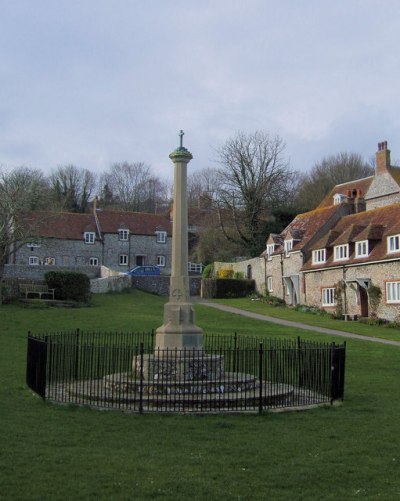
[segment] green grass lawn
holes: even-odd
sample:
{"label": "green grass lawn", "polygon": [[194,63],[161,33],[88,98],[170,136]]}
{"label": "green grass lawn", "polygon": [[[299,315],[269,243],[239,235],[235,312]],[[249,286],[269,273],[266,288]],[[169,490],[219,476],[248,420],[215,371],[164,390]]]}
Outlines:
{"label": "green grass lawn", "polygon": [[[49,332],[74,328],[108,330],[148,330],[161,325],[164,299],[138,292],[128,294],[96,296],[92,308],[72,309],[36,309],[13,305],[0,308],[0,500],[144,500],[149,499],[186,500],[353,500],[400,500],[400,348],[353,340],[348,341],[345,401],[342,406],[326,407],[310,411],[279,414],[221,416],[138,415],[45,404],[25,387],[26,331]],[[270,324],[223,313],[197,304],[197,323],[207,332],[226,334],[234,332],[263,336],[301,336],[306,339],[342,342],[340,338]]]}
{"label": "green grass lawn", "polygon": [[269,305],[262,301],[248,298],[237,298],[233,299],[214,299],[211,301],[223,304],[276,318],[281,318],[286,320],[300,322],[309,325],[333,329],[367,336],[400,341],[400,329],[376,325],[372,326],[359,322],[338,320],[325,316],[316,315],[308,312],[300,312],[287,307],[276,307]]}

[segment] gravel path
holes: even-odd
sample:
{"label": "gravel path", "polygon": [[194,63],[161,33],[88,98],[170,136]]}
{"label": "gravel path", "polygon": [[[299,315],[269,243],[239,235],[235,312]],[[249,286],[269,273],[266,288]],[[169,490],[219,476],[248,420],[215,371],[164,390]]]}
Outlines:
{"label": "gravel path", "polygon": [[206,300],[196,297],[192,297],[193,302],[197,303],[226,312],[262,321],[265,321],[277,324],[316,332],[348,338],[377,343],[396,346],[400,347],[400,341],[389,340],[380,338],[372,337],[331,329],[308,325],[302,323],[285,320],[267,316],[228,306],[221,304],[209,302]]}

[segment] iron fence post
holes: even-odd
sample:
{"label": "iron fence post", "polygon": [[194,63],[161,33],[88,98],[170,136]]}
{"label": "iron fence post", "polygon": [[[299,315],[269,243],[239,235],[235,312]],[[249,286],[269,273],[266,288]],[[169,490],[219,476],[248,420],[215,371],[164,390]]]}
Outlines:
{"label": "iron fence post", "polygon": [[144,373],[144,369],[143,365],[144,361],[144,345],[142,341],[140,344],[140,377],[139,398],[139,413],[143,415],[143,391]]}
{"label": "iron fence post", "polygon": [[80,333],[80,329],[78,328],[76,329],[75,344],[75,358],[74,371],[74,375],[75,381],[78,377],[79,363],[79,345]]}
{"label": "iron fence post", "polygon": [[260,343],[259,346],[259,414],[262,414],[263,410],[262,396],[263,394],[263,364],[264,356],[263,343]]}

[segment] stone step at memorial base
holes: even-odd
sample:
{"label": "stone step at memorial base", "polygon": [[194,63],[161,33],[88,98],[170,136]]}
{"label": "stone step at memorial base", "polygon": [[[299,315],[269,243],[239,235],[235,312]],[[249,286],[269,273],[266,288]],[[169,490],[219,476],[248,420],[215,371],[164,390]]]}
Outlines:
{"label": "stone step at memorial base", "polygon": [[113,374],[100,380],[82,381],[71,384],[60,390],[68,393],[70,403],[73,396],[78,405],[87,405],[96,402],[96,406],[103,403],[105,407],[117,408],[122,406],[135,407],[142,403],[143,408],[151,410],[157,408],[161,410],[182,411],[190,409],[198,411],[212,409],[241,410],[245,409],[254,410],[260,403],[264,406],[276,405],[292,395],[294,390],[289,384],[262,382],[262,395],[260,401],[260,387],[259,382],[254,376],[233,374],[234,376],[227,374],[224,380],[214,381],[183,381],[175,383],[164,383],[143,381],[142,391],[140,391],[140,381],[131,380],[128,375],[119,375]]}

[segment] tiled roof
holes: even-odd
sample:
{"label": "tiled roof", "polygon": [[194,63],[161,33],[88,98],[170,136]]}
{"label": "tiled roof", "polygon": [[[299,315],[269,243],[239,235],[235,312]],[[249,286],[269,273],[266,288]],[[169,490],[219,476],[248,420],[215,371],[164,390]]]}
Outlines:
{"label": "tiled roof", "polygon": [[115,233],[121,228],[129,229],[130,234],[143,235],[154,235],[156,230],[166,231],[168,235],[172,235],[172,226],[170,221],[167,217],[163,215],[144,213],[133,212],[115,211],[98,210],[97,215],[100,225],[102,233]]}
{"label": "tiled roof", "polygon": [[369,257],[355,258],[355,254],[354,245],[350,245],[350,259],[334,263],[332,253],[330,253],[326,263],[318,265],[312,265],[311,255],[301,270],[319,269],[328,267],[348,264],[382,260],[388,258],[396,257],[400,258],[400,254],[387,255],[387,236],[400,234],[400,203],[391,205],[342,217],[332,230],[337,234],[340,235],[336,240],[323,244],[325,236],[311,246],[312,249],[330,248],[334,246],[347,243],[352,244],[357,241],[369,240]]}
{"label": "tiled roof", "polygon": [[339,209],[340,205],[323,208],[318,208],[309,212],[297,215],[296,217],[282,233],[285,237],[287,233],[301,235],[301,240],[294,245],[293,250],[298,250],[303,248],[309,241],[327,222],[338,209]]}
{"label": "tiled roof", "polygon": [[[24,219],[28,227],[32,229],[32,236],[44,238],[54,238],[79,240],[83,238],[84,232],[95,232],[98,237],[98,232],[95,219],[93,214],[68,213],[64,212],[57,213],[45,212],[32,212],[34,213],[25,214]],[[129,229],[130,234],[143,235],[154,235],[156,230],[166,231],[168,235],[172,235],[172,228],[169,220],[166,216],[152,214],[117,211],[106,211],[99,210],[97,213],[102,233],[117,233],[120,228]]]}
{"label": "tiled roof", "polygon": [[[292,251],[301,250],[330,219],[341,207],[340,205],[323,208],[318,208],[309,212],[297,215],[295,219],[290,223],[280,235],[270,234],[266,244],[274,243],[279,245],[275,251],[275,253],[283,252],[283,243],[286,237],[293,238],[295,242]],[[262,255],[266,254],[264,251]]]}
{"label": "tiled roof", "polygon": [[318,208],[328,207],[333,205],[333,199],[334,195],[339,194],[347,195],[349,191],[353,192],[353,190],[360,190],[361,196],[365,196],[371,183],[375,176],[370,176],[368,177],[353,181],[336,185],[322,201],[319,205]]}
{"label": "tiled roof", "polygon": [[83,239],[83,232],[97,232],[95,221],[92,214],[69,213],[63,212],[57,213],[45,212],[34,212],[24,215],[25,224],[31,229],[31,236],[43,238],[76,239]]}

